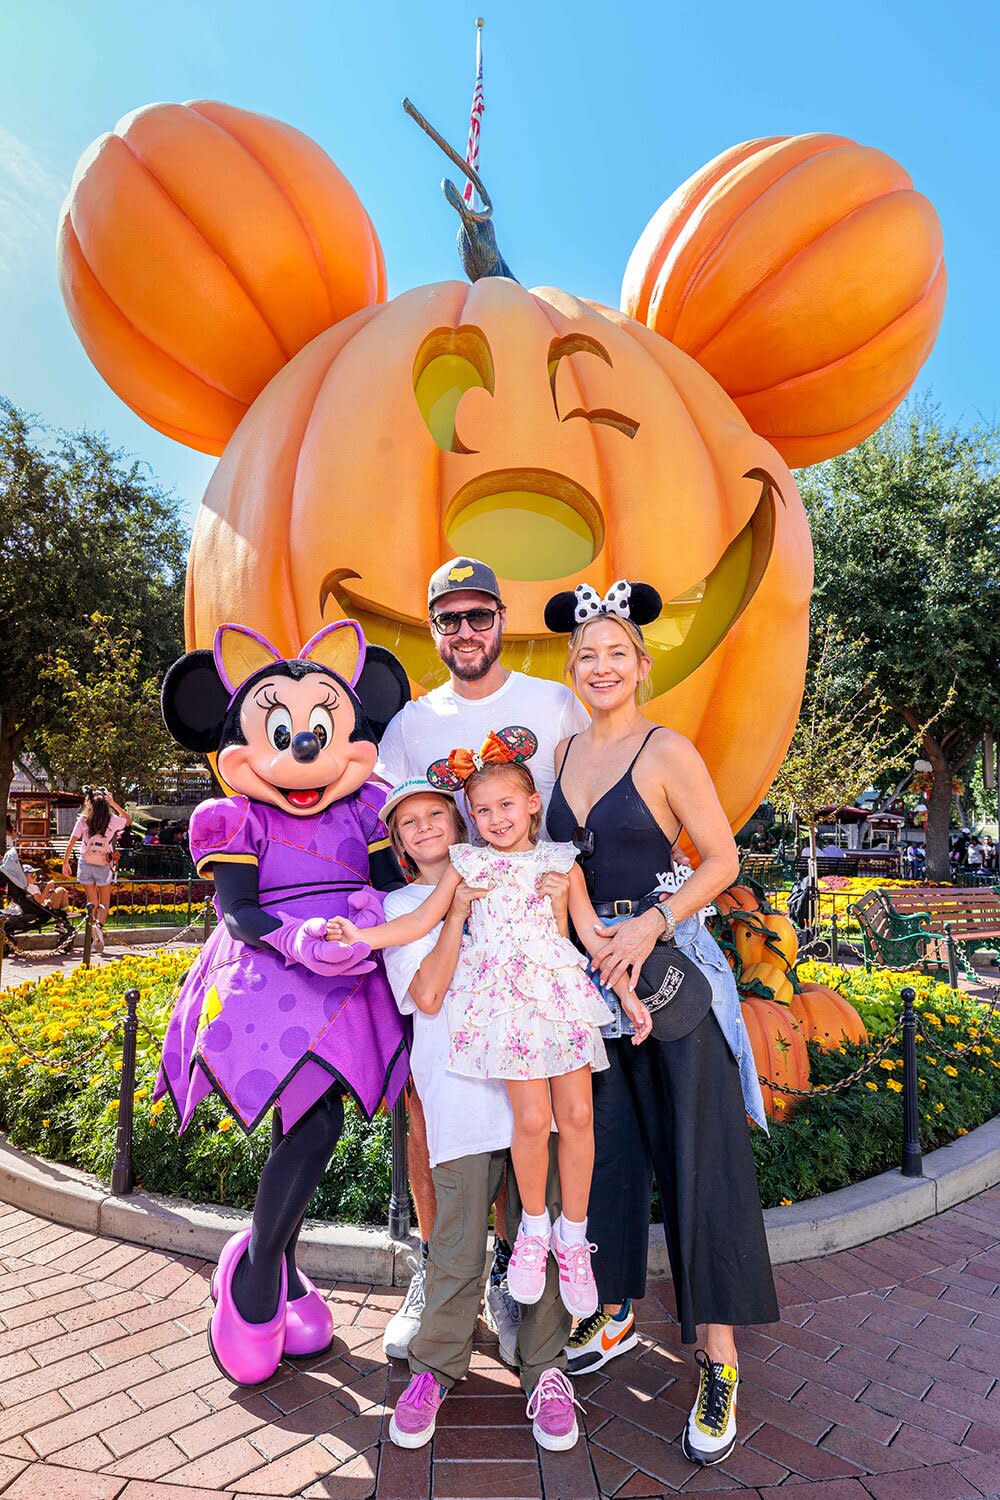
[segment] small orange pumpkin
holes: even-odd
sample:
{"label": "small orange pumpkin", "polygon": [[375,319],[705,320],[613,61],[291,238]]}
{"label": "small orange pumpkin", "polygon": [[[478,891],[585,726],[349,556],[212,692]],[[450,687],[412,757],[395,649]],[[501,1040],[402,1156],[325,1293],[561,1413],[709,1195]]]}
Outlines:
{"label": "small orange pumpkin", "polygon": [[844,1041],[867,1046],[869,1039],[865,1025],[854,1006],[843,996],[833,989],[813,983],[803,983],[789,1003],[790,1012],[799,1022],[808,1041],[814,1041],[827,1050],[837,1049]]}
{"label": "small orange pumpkin", "polygon": [[794,966],[798,952],[798,941],[796,931],[791,921],[782,913],[763,913],[759,918],[764,934],[764,961],[783,967],[789,972]]}
{"label": "small orange pumpkin", "polygon": [[787,1119],[798,1102],[794,1096],[782,1093],[781,1088],[805,1089],[809,1087],[809,1057],[802,1030],[788,1008],[759,997],[747,997],[742,1000],[742,1012],[758,1073],[762,1078],[774,1082],[761,1083],[765,1111],[769,1118],[776,1120]]}
{"label": "small orange pumpkin", "polygon": [[725,917],[735,911],[757,912],[760,908],[759,901],[755,893],[750,887],[739,885],[733,885],[714,898],[714,904],[720,916]]}
{"label": "small orange pumpkin", "polygon": [[321,148],[298,130],[271,118],[211,100],[155,105],[133,111],[91,145],[78,164],[60,222],[58,254],[61,289],[73,325],[94,365],[120,397],[155,429],[207,453],[219,454],[251,403],[270,378],[316,334],[387,294],[382,251],[366,211],[349,182]]}
{"label": "small orange pumpkin", "polygon": [[751,964],[742,969],[740,981],[741,986],[757,982],[770,990],[775,1001],[783,1005],[788,1005],[795,994],[788,972],[776,963],[765,961]]}
{"label": "small orange pumpkin", "polygon": [[851,448],[883,423],[904,397],[932,347],[943,313],[946,285],[940,224],[931,203],[914,189],[905,170],[883,153],[832,134],[756,139],[728,149],[687,180],[655,213],[633,250],[624,278],[621,307],[697,358],[731,395],[754,429],[765,434],[792,467],[814,463]]}

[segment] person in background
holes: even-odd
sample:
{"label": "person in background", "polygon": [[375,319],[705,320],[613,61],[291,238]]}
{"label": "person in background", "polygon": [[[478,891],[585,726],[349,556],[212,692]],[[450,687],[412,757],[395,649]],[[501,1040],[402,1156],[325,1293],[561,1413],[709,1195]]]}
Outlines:
{"label": "person in background", "polygon": [[81,844],[76,878],[84,888],[86,899],[93,909],[94,920],[93,941],[94,952],[101,953],[105,945],[104,924],[108,915],[113,873],[114,842],[116,835],[130,825],[127,817],[105,788],[85,788],[83,806],[67,845],[63,865],[63,877],[72,878],[71,856],[76,843]]}
{"label": "person in background", "polygon": [[11,813],[6,813],[5,840],[5,849],[16,848],[15,835],[15,829]]}

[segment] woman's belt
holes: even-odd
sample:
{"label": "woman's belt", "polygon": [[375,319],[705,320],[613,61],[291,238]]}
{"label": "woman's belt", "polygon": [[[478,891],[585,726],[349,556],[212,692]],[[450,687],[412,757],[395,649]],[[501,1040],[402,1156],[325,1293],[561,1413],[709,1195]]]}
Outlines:
{"label": "woman's belt", "polygon": [[597,916],[602,919],[628,917],[635,917],[652,908],[659,900],[661,892],[652,892],[640,898],[620,898],[610,902],[594,903],[594,909]]}

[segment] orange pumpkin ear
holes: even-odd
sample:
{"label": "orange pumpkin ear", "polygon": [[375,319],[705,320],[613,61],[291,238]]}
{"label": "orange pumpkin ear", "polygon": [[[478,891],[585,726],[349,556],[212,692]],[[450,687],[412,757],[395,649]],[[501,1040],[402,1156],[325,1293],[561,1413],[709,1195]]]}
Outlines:
{"label": "orange pumpkin ear", "polygon": [[366,645],[361,627],[356,620],[347,619],[335,622],[323,628],[304,646],[299,654],[299,659],[314,661],[334,672],[353,687],[359,678],[364,664]]}
{"label": "orange pumpkin ear", "polygon": [[224,624],[216,631],[213,650],[216,666],[226,687],[232,692],[256,672],[283,661],[281,654],[256,632],[241,625]]}
{"label": "orange pumpkin ear", "polygon": [[273,376],[314,336],[386,295],[384,260],[374,229],[355,190],[322,149],[302,133],[276,120],[209,100],[156,105],[134,111],[88,148],[78,164],[59,224],[58,259],[61,289],[71,321],[94,365],[119,396],[154,428],[199,450],[218,455],[248,407]]}
{"label": "orange pumpkin ear", "polygon": [[932,347],[943,313],[946,283],[941,228],[934,209],[892,158],[842,137],[818,134],[748,141],[721,154],[681,186],[654,215],[632,252],[623,283],[621,307],[697,360],[731,396],[755,432],[769,440],[790,466],[808,465],[848,449],[879,427],[903,399]]}

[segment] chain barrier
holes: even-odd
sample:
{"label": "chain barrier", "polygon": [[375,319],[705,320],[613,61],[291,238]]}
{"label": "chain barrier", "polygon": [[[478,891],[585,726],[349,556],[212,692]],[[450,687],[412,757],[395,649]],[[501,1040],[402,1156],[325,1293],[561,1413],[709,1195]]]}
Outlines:
{"label": "chain barrier", "polygon": [[845,1090],[874,1069],[899,1038],[902,1030],[903,1018],[901,1013],[892,1030],[862,1064],[841,1080],[807,1089],[798,1089],[758,1075],[759,1082],[763,1085],[772,1088],[782,1096],[786,1095],[807,1098],[812,1098]]}

